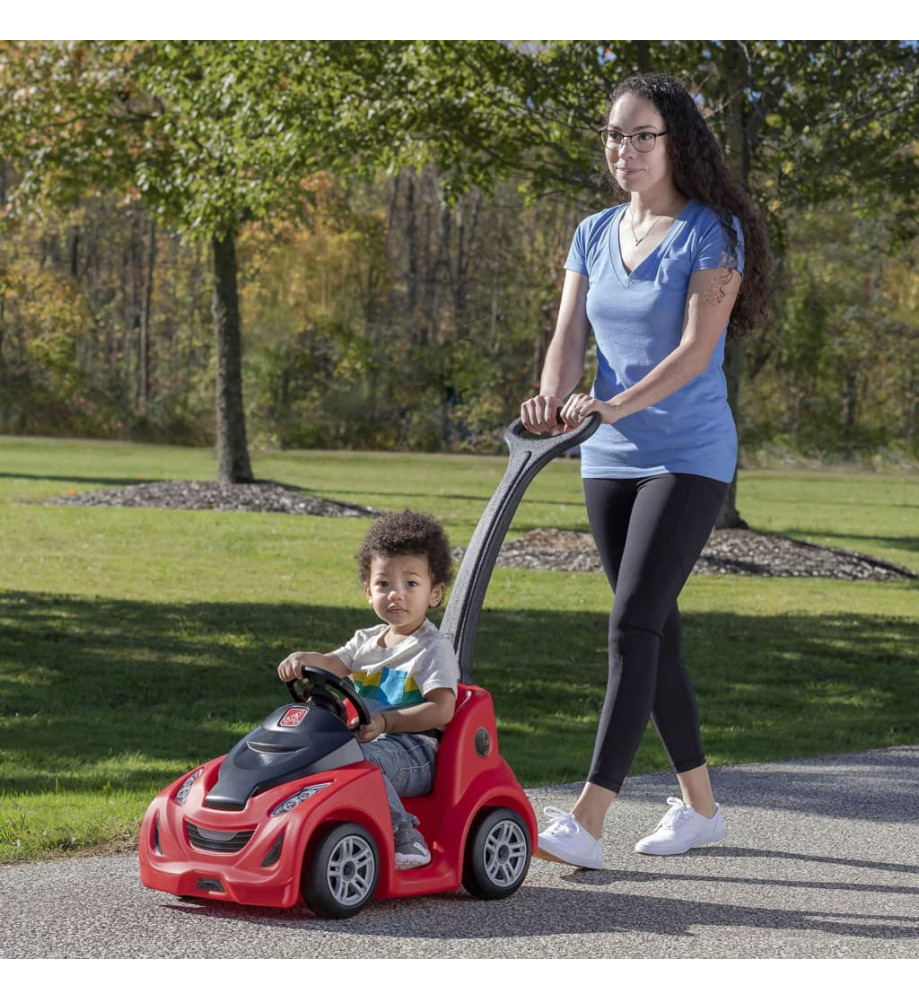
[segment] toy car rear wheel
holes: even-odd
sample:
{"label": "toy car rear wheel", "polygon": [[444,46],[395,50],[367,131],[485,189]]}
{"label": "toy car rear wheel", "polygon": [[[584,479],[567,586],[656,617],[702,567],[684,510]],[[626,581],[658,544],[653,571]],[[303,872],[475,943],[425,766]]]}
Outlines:
{"label": "toy car rear wheel", "polygon": [[511,809],[501,808],[488,812],[478,821],[467,843],[462,881],[464,886],[472,895],[485,899],[501,899],[513,894],[526,878],[532,853],[529,829],[521,816]]}
{"label": "toy car rear wheel", "polygon": [[332,919],[341,919],[355,915],[371,900],[376,887],[380,870],[378,850],[372,836],[360,825],[353,823],[342,823],[331,828],[324,834],[310,853],[304,866],[301,890],[305,902],[317,915]]}

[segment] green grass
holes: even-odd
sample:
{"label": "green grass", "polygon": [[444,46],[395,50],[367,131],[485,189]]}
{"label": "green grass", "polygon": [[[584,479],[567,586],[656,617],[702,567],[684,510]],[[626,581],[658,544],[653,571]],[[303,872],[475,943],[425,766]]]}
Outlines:
{"label": "green grass", "polygon": [[[367,606],[355,578],[353,554],[368,522],[276,515],[39,506],[34,502],[57,494],[154,478],[209,478],[215,465],[207,451],[120,444],[0,438],[0,862],[128,845],[155,790],[193,764],[220,754],[284,697],[273,667],[292,648],[331,649],[367,621]],[[687,651],[699,697],[707,749],[712,763],[768,760],[919,742],[919,586],[914,582],[879,584],[836,581],[692,577],[682,597]],[[608,590],[599,575],[499,569],[493,577],[477,641],[477,678],[495,697],[502,751],[526,785],[578,780],[585,774],[604,690]],[[739,493],[740,510],[753,526],[873,554],[919,571],[919,477],[795,472],[743,473]],[[456,545],[467,540],[504,467],[503,458],[346,453],[287,453],[256,456],[257,474],[329,496],[391,509],[412,504],[444,518]],[[576,463],[559,460],[538,476],[515,520],[512,534],[542,525],[586,530]],[[635,772],[667,768],[664,754],[650,731],[635,761]]]}

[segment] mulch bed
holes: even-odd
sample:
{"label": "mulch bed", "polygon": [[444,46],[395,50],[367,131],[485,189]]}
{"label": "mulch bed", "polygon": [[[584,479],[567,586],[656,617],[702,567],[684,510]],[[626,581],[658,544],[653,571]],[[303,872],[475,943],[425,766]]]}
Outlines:
{"label": "mulch bed", "polygon": [[[723,529],[712,533],[692,573],[782,577],[819,577],[852,580],[888,581],[915,578],[916,574],[903,567],[859,553],[842,549],[817,546],[776,534],[763,533],[745,529]],[[503,545],[497,565],[525,568],[585,571],[603,571],[591,538],[588,534],[552,529],[537,529]]]}
{"label": "mulch bed", "polygon": [[[713,532],[692,572],[696,573],[783,577],[819,577],[852,580],[890,581],[917,577],[910,570],[857,552],[813,545],[780,535],[741,529],[729,529]],[[110,507],[141,507],[296,514],[329,517],[375,517],[381,512],[365,506],[323,499],[271,482],[225,485],[214,482],[176,481],[157,481],[66,495],[46,502],[52,504]],[[503,545],[497,565],[528,569],[600,572],[601,566],[590,535],[555,529],[537,529]],[[461,559],[463,549],[456,549],[456,556]]]}
{"label": "mulch bed", "polygon": [[263,481],[230,485],[207,481],[151,481],[133,485],[70,494],[50,500],[48,504],[105,507],[150,507],[164,509],[182,509],[296,514],[329,517],[375,517],[380,513],[373,508],[316,497],[272,482]]}

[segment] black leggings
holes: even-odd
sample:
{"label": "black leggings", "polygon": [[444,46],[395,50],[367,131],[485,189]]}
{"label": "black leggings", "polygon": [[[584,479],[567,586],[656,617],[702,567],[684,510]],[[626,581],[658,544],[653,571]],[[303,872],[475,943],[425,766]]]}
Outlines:
{"label": "black leggings", "polygon": [[651,717],[677,774],[705,764],[695,697],[682,651],[680,616],[676,600],[714,525],[728,484],[692,474],[666,474],[634,480],[585,479],[584,488],[590,525],[607,576],[615,595],[609,630],[609,680],[588,781],[618,793]]}

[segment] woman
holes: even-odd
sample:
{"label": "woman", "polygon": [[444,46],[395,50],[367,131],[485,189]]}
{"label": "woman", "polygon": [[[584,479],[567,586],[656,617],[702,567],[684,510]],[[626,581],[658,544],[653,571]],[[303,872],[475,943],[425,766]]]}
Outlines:
{"label": "woman", "polygon": [[[636,844],[637,852],[674,855],[724,838],[722,811],[715,801],[702,748],[694,694],[683,656],[677,597],[714,524],[736,466],[736,436],[721,368],[729,319],[732,335],[749,329],[765,310],[768,255],[765,231],[756,209],[726,168],[718,146],[688,91],[667,76],[647,75],[626,79],[612,95],[602,136],[614,188],[624,203],[586,219],[577,229],[568,258],[557,327],[547,353],[539,394],[521,404],[523,425],[537,433],[558,430],[558,417],[571,428],[597,412],[603,424],[582,447],[582,472],[590,525],[615,597],[609,632],[609,681],[589,776],[571,813],[548,807],[551,824],[539,838],[539,856],[587,868],[602,868],[601,835],[605,816],[627,773],[651,715],[671,760],[682,791],[653,833]],[[591,328],[597,343],[598,370],[590,395],[573,391],[581,378]]]}

